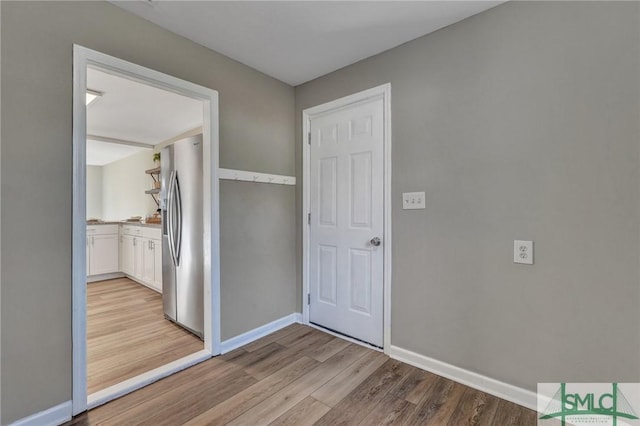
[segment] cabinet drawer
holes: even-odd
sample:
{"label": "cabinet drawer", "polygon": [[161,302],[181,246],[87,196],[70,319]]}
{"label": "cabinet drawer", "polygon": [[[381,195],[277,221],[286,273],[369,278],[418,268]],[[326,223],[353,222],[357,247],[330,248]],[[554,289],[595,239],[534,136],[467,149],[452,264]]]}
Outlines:
{"label": "cabinet drawer", "polygon": [[122,233],[124,234],[137,236],[141,236],[142,234],[141,226],[137,225],[122,225]]}
{"label": "cabinet drawer", "polygon": [[159,228],[147,227],[142,227],[142,236],[146,238],[152,239],[161,240],[161,229]]}
{"label": "cabinet drawer", "polygon": [[88,236],[93,235],[116,234],[118,234],[118,224],[110,224],[108,225],[91,225],[86,227],[86,233]]}

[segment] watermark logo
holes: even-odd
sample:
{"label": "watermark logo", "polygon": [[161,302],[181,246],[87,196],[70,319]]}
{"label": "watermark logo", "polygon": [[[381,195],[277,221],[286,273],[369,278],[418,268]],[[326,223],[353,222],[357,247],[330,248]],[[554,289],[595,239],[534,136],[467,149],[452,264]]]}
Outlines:
{"label": "watermark logo", "polygon": [[538,426],[562,425],[575,425],[620,426],[627,425],[640,426],[640,418],[638,414],[640,410],[640,383],[539,383],[538,388]]}

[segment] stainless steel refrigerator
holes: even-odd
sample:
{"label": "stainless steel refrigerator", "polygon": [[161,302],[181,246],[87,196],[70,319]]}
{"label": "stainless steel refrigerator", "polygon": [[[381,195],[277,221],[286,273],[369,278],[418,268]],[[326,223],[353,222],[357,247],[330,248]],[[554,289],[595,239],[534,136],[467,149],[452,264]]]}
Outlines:
{"label": "stainless steel refrigerator", "polygon": [[179,140],[161,150],[161,174],[162,244],[162,275],[163,304],[165,317],[202,338],[204,330],[204,279],[203,262],[202,167],[202,135]]}

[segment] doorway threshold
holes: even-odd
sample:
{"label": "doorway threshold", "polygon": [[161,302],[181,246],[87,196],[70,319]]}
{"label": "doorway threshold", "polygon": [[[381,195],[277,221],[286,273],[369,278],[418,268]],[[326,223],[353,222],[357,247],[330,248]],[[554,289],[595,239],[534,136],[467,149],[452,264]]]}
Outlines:
{"label": "doorway threshold", "polygon": [[310,321],[307,325],[339,338],[341,338],[355,344],[369,348],[380,352],[384,352],[384,348],[377,346],[365,341],[345,334],[330,328],[311,322]]}
{"label": "doorway threshold", "polygon": [[87,400],[87,409],[89,410],[104,404],[132,392],[157,381],[185,369],[211,358],[213,354],[205,349],[184,357],[154,369],[131,378],[124,381],[88,395]]}

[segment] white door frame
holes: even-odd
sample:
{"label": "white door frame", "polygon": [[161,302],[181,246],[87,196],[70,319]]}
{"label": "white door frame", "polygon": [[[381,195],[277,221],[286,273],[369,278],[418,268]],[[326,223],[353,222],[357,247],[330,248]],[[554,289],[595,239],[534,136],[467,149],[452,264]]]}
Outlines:
{"label": "white door frame", "polygon": [[384,161],[383,168],[384,178],[383,213],[384,217],[383,246],[383,349],[386,354],[391,346],[391,268],[392,264],[391,215],[392,200],[391,195],[391,84],[387,83],[382,85],[335,100],[327,103],[303,110],[303,133],[302,137],[303,153],[303,194],[302,225],[303,241],[302,273],[303,285],[302,298],[303,324],[309,324],[309,314],[308,295],[310,291],[309,284],[309,234],[308,215],[310,211],[310,150],[309,146],[310,120],[313,116],[325,113],[357,103],[372,99],[382,98],[384,111],[384,126],[383,145]]}
{"label": "white door frame", "polygon": [[[218,92],[78,45],[74,45],[73,50],[73,219],[72,242],[72,348],[73,366],[72,410],[75,415],[123,395],[220,353],[220,308],[219,239],[219,184],[218,177],[219,149]],[[88,396],[87,391],[86,306],[86,264],[85,249],[86,227],[86,110],[85,99],[87,70],[88,66],[145,84],[203,101],[203,166],[204,274],[205,278],[204,305],[204,349],[198,352]]]}

